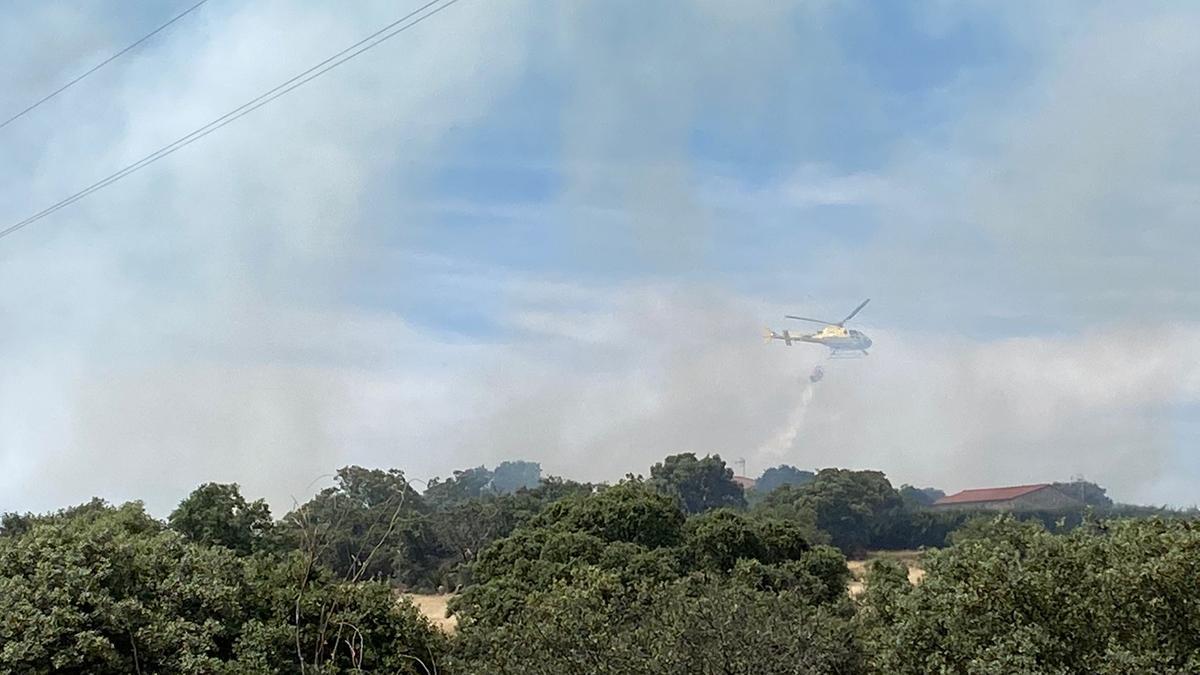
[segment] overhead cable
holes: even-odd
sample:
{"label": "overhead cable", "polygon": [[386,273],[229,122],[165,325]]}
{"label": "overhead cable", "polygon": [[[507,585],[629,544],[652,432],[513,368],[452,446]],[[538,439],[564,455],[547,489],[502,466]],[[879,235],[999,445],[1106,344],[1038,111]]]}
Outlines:
{"label": "overhead cable", "polygon": [[45,103],[49,101],[92,74],[140,45],[205,4],[209,0],[200,0],[141,38],[112,55],[79,76],[0,123],[0,129],[23,117]]}
{"label": "overhead cable", "polygon": [[433,0],[315,65],[169,144],[38,212],[0,231],[0,238],[10,235],[134,173],[214,132],[230,123],[292,91],[424,21],[454,4],[460,0]]}

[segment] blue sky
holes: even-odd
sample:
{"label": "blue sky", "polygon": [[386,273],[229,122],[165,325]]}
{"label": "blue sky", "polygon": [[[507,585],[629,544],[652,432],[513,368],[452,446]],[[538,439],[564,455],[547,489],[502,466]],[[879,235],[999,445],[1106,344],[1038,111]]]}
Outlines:
{"label": "blue sky", "polygon": [[[161,512],[203,480],[235,481],[284,510],[322,475],[346,463],[402,467],[418,478],[519,455],[579,478],[612,479],[682,449],[746,458],[751,473],[775,463],[882,468],[895,480],[953,489],[1089,475],[1124,499],[1194,504],[1200,308],[1195,273],[1200,94],[1196,7],[1186,3],[1087,3],[579,2],[464,0],[419,27],[162,162],[0,243],[0,359],[0,509],[50,509],[92,497],[143,498]],[[191,17],[0,133],[0,201],[12,222],[219,115],[395,18],[396,3],[209,2]],[[0,52],[17,67],[0,76],[6,111],[36,98],[191,4],[94,2],[13,2],[0,9]],[[865,297],[874,298],[858,324],[876,339],[871,359],[833,368],[807,405],[802,383],[821,352],[762,345],[756,334],[788,312],[839,317]]]}

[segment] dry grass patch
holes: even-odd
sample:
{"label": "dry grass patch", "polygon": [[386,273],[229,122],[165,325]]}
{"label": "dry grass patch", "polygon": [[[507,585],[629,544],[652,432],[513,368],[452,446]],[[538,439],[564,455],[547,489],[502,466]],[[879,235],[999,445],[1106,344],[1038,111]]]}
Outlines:
{"label": "dry grass patch", "polygon": [[848,584],[848,591],[852,596],[856,596],[864,590],[864,581],[870,562],[876,559],[885,558],[890,558],[898,561],[905,565],[908,571],[909,582],[915,585],[921,581],[925,574],[925,570],[920,565],[921,551],[876,551],[868,554],[866,560],[847,560],[847,566],[851,573],[851,580]]}
{"label": "dry grass patch", "polygon": [[457,626],[457,617],[447,616],[447,604],[454,594],[423,594],[405,593],[401,596],[413,603],[423,615],[427,618],[438,628],[447,633],[453,633]]}

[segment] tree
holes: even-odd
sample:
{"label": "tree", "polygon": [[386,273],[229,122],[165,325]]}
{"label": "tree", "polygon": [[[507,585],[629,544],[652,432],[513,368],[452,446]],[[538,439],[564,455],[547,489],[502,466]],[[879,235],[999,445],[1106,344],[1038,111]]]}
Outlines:
{"label": "tree", "polygon": [[902,506],[901,498],[881,472],[838,469],[822,469],[812,482],[798,488],[786,486],[777,490],[765,500],[759,508],[762,512],[784,517],[789,513],[812,513],[818,528],[830,535],[832,543],[848,555],[857,555],[866,551],[879,531]]}
{"label": "tree", "polygon": [[850,623],[843,596],[841,604],[819,604],[794,591],[763,591],[741,583],[709,577],[678,579],[636,591],[621,582],[617,575],[593,568],[581,572],[575,579],[532,592],[506,623],[481,629],[469,624],[460,630],[454,664],[459,672],[546,675],[566,673],[685,675],[722,675],[726,673],[753,673],[765,675],[863,673],[863,654]]}
{"label": "tree", "polygon": [[551,504],[540,516],[531,522],[530,527],[552,527],[589,534],[608,542],[626,542],[648,547],[664,547],[677,545],[681,539],[685,515],[671,497],[657,492],[641,480],[633,479],[600,490],[594,494],[564,499]]}
{"label": "tree", "polygon": [[498,494],[510,494],[522,489],[535,489],[541,482],[541,468],[539,463],[530,461],[506,461],[495,467],[490,488]]}
{"label": "tree", "polygon": [[0,515],[0,537],[7,536],[11,537],[20,535],[28,531],[34,523],[35,516],[31,514],[23,514],[15,512],[6,512]]}
{"label": "tree", "polygon": [[436,477],[430,480],[423,495],[425,500],[432,506],[438,507],[454,505],[478,498],[489,491],[493,478],[493,472],[483,466],[461,470],[456,470],[450,478],[442,480]]}
{"label": "tree", "polygon": [[644,672],[689,674],[758,673],[769,674],[862,672],[862,651],[847,620],[850,614],[834,604],[819,604],[796,592],[763,592],[744,585],[710,580],[704,583],[678,584],[665,590],[653,607],[650,619],[643,621],[635,635],[650,656],[650,666]]}
{"label": "tree", "polygon": [[1200,672],[1200,605],[1194,602],[1196,579],[1200,578],[1200,526],[1187,520],[1132,520],[1097,523],[1056,536],[1034,522],[1022,523],[1008,516],[972,525],[972,536],[959,538],[955,546],[926,554],[924,579],[916,586],[883,579],[877,592],[870,592],[875,581],[869,576],[860,619],[875,671],[901,674],[936,672],[1004,672],[1173,673]]}
{"label": "tree", "polygon": [[486,492],[474,498],[442,505],[428,516],[439,543],[447,552],[439,570],[440,583],[449,588],[456,588],[471,581],[470,565],[487,545],[496,540],[508,536],[519,526],[528,522],[556,501],[569,497],[583,497],[593,493],[593,486],[553,477],[543,479],[538,487],[502,495]]}
{"label": "tree", "polygon": [[1089,506],[1108,508],[1113,506],[1113,500],[1106,495],[1106,489],[1093,482],[1080,479],[1068,483],[1056,482],[1051,485],[1064,494],[1079,500]]}
{"label": "tree", "polygon": [[515,619],[530,602],[542,602],[545,590],[559,586],[564,593],[574,593],[581,586],[601,582],[614,602],[644,603],[654,587],[694,575],[717,577],[759,590],[796,591],[816,604],[844,597],[847,572],[844,558],[834,548],[810,545],[802,529],[794,523],[751,517],[728,510],[712,511],[686,520],[674,499],[653,490],[635,478],[584,497],[569,498],[552,504],[541,514],[480,553],[473,567],[474,584],[453,600],[450,607],[460,618],[460,631],[467,632],[499,629]]}
{"label": "tree", "polygon": [[906,508],[894,509],[878,516],[873,523],[869,544],[871,548],[889,550],[916,549],[926,547],[940,547],[947,545],[949,536],[973,518],[976,512],[966,511],[946,511],[917,507],[909,507],[906,503]]}
{"label": "tree", "polygon": [[148,672],[213,673],[284,673],[311,667],[320,672],[348,672],[359,669],[376,672],[425,673],[414,659],[440,660],[445,648],[441,635],[408,603],[398,603],[389,587],[375,583],[345,584],[324,569],[306,567],[300,557],[263,554],[240,556],[225,546],[208,546],[188,540],[147,515],[138,502],[116,507],[94,503],[83,509],[36,518],[24,533],[0,538],[0,672],[42,673],[53,672],[110,674]]}
{"label": "tree", "polygon": [[723,507],[745,508],[746,502],[742,487],[733,480],[733,472],[717,454],[698,459],[694,453],[682,453],[669,456],[651,468],[651,481],[661,492],[677,497],[685,511],[692,514]]}
{"label": "tree", "polygon": [[755,483],[754,491],[764,496],[785,485],[800,486],[804,485],[815,479],[815,473],[784,464],[779,466],[766,469]]}
{"label": "tree", "polygon": [[945,496],[945,493],[941,490],[929,487],[925,488],[918,488],[908,484],[904,484],[898,491],[907,508],[919,508],[931,506],[939,499]]}
{"label": "tree", "polygon": [[542,479],[537,487],[527,490],[527,494],[536,499],[539,504],[546,505],[567,497],[583,497],[595,493],[600,486],[589,483],[582,483],[556,476],[549,476]]}
{"label": "tree", "polygon": [[[772,562],[774,551],[769,550],[767,543],[760,534],[757,521],[726,509],[709,512],[689,518],[685,525],[685,553],[690,567],[725,573],[732,571],[739,560],[755,560],[763,562]],[[801,556],[808,548],[808,542],[799,534],[795,546]],[[787,548],[790,544],[781,541],[781,547]]]}
{"label": "tree", "polygon": [[847,569],[844,557],[829,546],[811,546],[801,525],[720,509],[687,518],[676,501],[636,478],[591,494],[568,497],[547,507],[542,513],[484,550],[473,565],[475,583],[450,603],[459,619],[454,666],[464,673],[593,673],[856,672],[862,656],[848,622]]}
{"label": "tree", "polygon": [[285,517],[283,523],[285,538],[294,549],[313,554],[317,560],[347,580],[382,579],[405,585],[431,586],[435,583],[432,577],[446,553],[440,546],[427,517],[427,507],[399,469],[383,470],[349,466],[338,470],[334,486],[323,490],[306,503]]}
{"label": "tree", "polygon": [[273,523],[268,506],[262,499],[248,503],[241,494],[237,484],[206,483],[200,486],[184,499],[170,515],[168,521],[171,528],[190,540],[205,545],[221,545],[240,554],[247,554],[259,547],[271,529]]}
{"label": "tree", "polygon": [[403,472],[398,469],[370,469],[351,465],[337,470],[335,478],[336,487],[324,489],[323,494],[334,494],[347,501],[353,506],[369,509],[381,507],[389,507],[401,502],[419,510],[423,505],[421,498],[410,485]]}
{"label": "tree", "polygon": [[752,511],[757,516],[768,517],[789,522],[801,527],[809,541],[813,543],[827,544],[831,542],[829,534],[821,530],[817,525],[817,517],[814,508],[801,500],[802,488],[786,485],[777,489],[755,504]]}
{"label": "tree", "polygon": [[90,501],[47,514],[17,513],[4,513],[0,518],[0,536],[7,536],[14,537],[25,533],[38,524],[66,521],[93,513],[107,513],[112,507],[104,499],[93,497]]}

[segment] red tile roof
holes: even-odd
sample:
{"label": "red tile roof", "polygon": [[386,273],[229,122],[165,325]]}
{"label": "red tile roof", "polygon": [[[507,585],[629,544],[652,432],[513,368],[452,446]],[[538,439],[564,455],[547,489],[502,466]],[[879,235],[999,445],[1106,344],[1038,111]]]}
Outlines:
{"label": "red tile roof", "polygon": [[749,490],[754,489],[756,483],[755,479],[743,476],[735,476],[733,478],[734,482],[742,486],[744,490]]}
{"label": "red tile roof", "polygon": [[973,503],[985,502],[1006,501],[1049,487],[1047,483],[1007,487],[964,490],[958,493],[939,498],[934,505]]}

